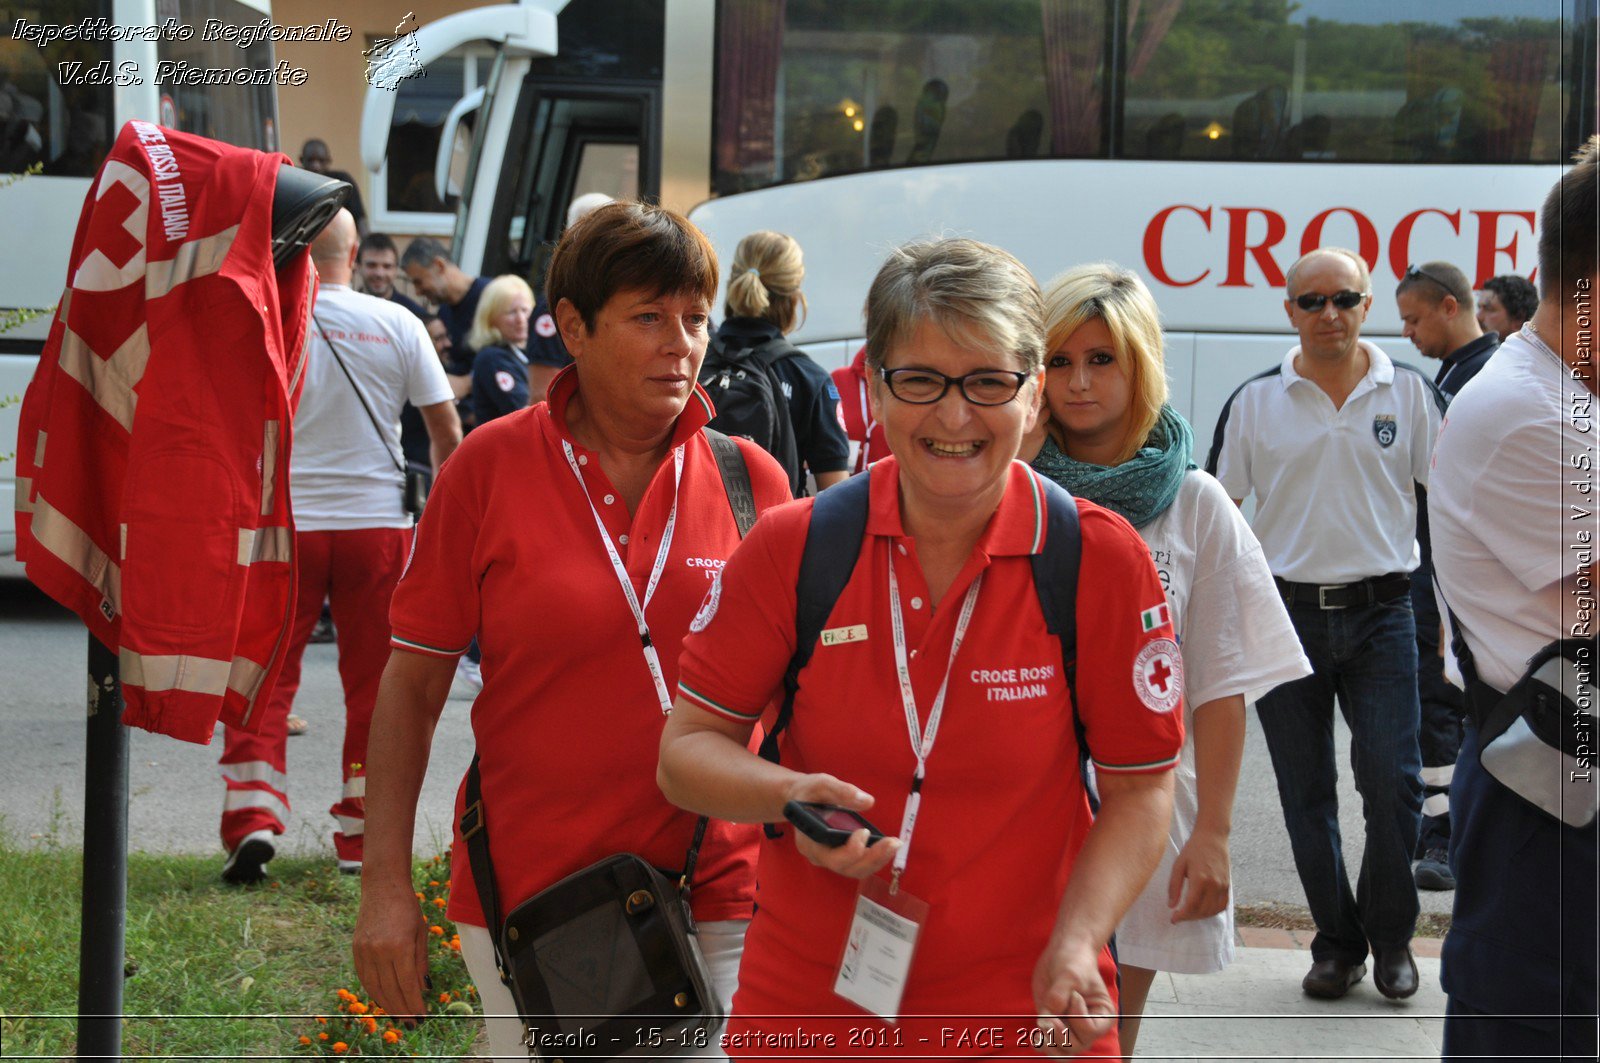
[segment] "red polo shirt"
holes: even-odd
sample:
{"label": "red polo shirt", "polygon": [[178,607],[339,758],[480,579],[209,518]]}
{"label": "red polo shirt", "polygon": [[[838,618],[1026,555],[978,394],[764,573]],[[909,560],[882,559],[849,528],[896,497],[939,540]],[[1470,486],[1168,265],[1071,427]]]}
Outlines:
{"label": "red polo shirt", "polygon": [[[821,644],[804,672],[782,763],[800,772],[826,772],[862,787],[877,798],[866,817],[887,833],[897,833],[915,763],[896,677],[888,598],[888,566],[893,561],[900,589],[912,680],[923,725],[945,671],[956,620],[970,582],[982,572],[984,583],[954,667],[902,886],[931,905],[902,1003],[905,1016],[993,1016],[1008,1036],[992,1053],[1026,1051],[1011,1035],[1035,1013],[1030,978],[1056,919],[1058,904],[1090,822],[1058,641],[1045,627],[1028,556],[1041,550],[1047,521],[1038,476],[1020,462],[1011,465],[1005,496],[967,562],[936,610],[899,514],[897,461],[891,457],[873,465],[869,520],[856,567],[823,630],[856,628],[848,641]],[[1079,709],[1097,770],[1108,773],[1169,771],[1182,745],[1181,675],[1160,668],[1174,632],[1161,616],[1141,616],[1166,600],[1146,547],[1124,519],[1081,499],[1082,560],[1078,602]],[[832,990],[854,905],[855,882],[809,864],[788,837],[761,843],[759,910],[747,937],[730,1034],[791,1031],[797,1022],[841,1038],[867,1019]],[[776,695],[794,646],[795,588],[810,517],[810,500],[766,514],[729,564],[711,621],[684,642],[679,692],[697,704],[730,719],[753,720]],[[908,1020],[901,1049],[913,1055],[982,1055],[983,1047],[920,1039],[918,1023]],[[1113,965],[1106,954],[1101,966],[1110,984]],[[800,1016],[856,1016],[825,1021]]]}
{"label": "red polo shirt", "polygon": [[[680,869],[697,818],[668,804],[655,783],[657,749],[664,721],[632,615],[599,535],[588,500],[599,510],[641,602],[674,499],[674,461],[666,457],[632,516],[601,469],[598,457],[573,441],[563,416],[579,380],[570,367],[552,381],[548,403],[508,415],[474,431],[442,470],[417,533],[412,559],[394,594],[390,615],[396,649],[454,658],[478,635],[484,684],[471,712],[500,900],[504,912],[572,872],[618,851],[636,852],[662,868]],[[712,452],[701,431],[713,410],[699,387],[675,426],[672,443],[686,446],[676,526],[663,576],[645,613],[670,691],[675,686],[681,641],[714,576],[738,543],[737,530]],[[702,848],[692,897],[695,915],[707,921],[750,915],[756,829],[713,821]],[[759,509],[788,500],[787,476],[764,451],[740,439]],[[450,918],[485,925],[463,843],[456,834]],[[589,491],[587,499],[563,453],[562,440],[571,442]]]}
{"label": "red polo shirt", "polygon": [[848,365],[833,370],[831,375],[839,394],[839,414],[848,438],[860,444],[852,472],[859,473],[869,464],[891,453],[883,427],[872,419],[868,401],[869,373],[866,364],[866,351],[864,345]]}

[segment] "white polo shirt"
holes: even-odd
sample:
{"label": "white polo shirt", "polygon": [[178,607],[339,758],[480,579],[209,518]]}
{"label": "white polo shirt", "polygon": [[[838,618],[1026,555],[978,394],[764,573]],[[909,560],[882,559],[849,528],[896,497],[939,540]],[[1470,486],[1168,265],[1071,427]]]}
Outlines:
{"label": "white polo shirt", "polygon": [[[1597,595],[1593,584],[1578,571],[1593,561],[1597,528],[1595,399],[1550,350],[1541,348],[1523,331],[1509,338],[1453,402],[1440,435],[1429,496],[1430,522],[1437,580],[1463,628],[1482,681],[1504,692],[1522,675],[1532,654],[1558,638],[1593,634]],[[1453,653],[1446,660],[1447,677],[1461,684]]]}
{"label": "white polo shirt", "polygon": [[1361,340],[1370,368],[1340,409],[1317,384],[1299,375],[1293,366],[1300,347],[1290,350],[1279,368],[1246,382],[1231,397],[1221,413],[1210,469],[1233,499],[1257,496],[1254,528],[1273,574],[1289,581],[1334,585],[1416,568],[1420,557],[1415,537],[1417,483],[1427,486],[1432,445],[1440,424],[1443,398],[1419,370],[1395,363],[1376,346]]}

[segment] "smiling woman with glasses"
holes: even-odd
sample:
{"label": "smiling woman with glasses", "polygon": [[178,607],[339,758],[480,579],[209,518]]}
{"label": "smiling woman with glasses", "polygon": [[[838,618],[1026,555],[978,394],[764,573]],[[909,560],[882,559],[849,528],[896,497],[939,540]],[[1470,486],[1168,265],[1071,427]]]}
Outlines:
{"label": "smiling woman with glasses", "polygon": [[[1080,609],[1075,687],[1042,609],[1033,564],[1059,554],[1071,537],[1046,506],[1074,503],[1014,457],[1040,411],[1044,338],[1040,291],[1013,255],[966,239],[908,245],[891,253],[867,299],[868,399],[893,451],[854,479],[764,518],[729,563],[692,626],[675,707],[662,742],[659,781],[671,801],[738,822],[781,822],[787,801],[834,804],[866,815],[884,837],[860,829],[832,849],[792,828],[762,843],[760,907],[749,931],[729,1032],[730,1043],[773,1046],[803,1030],[800,1055],[858,1055],[857,1042],[925,1056],[999,1055],[1012,1049],[980,1032],[1014,1016],[1046,1016],[1025,1046],[1062,1056],[1071,1048],[1116,1056],[1116,975],[1106,940],[1158,860],[1170,811],[1170,769],[1181,745],[1181,681],[1170,623],[1139,612],[1161,601],[1161,586],[1145,545],[1125,522],[1088,502],[1078,502]],[[788,685],[794,727],[779,725],[776,764],[747,751],[753,725]],[[883,967],[874,943],[846,951],[886,921],[916,945],[904,968]],[[1097,765],[1101,811],[1090,817],[1074,719]],[[807,616],[831,578],[834,600],[822,631],[800,637],[797,604]],[[861,544],[829,551],[822,572],[801,558],[809,540]],[[799,644],[810,658],[790,665]]]}

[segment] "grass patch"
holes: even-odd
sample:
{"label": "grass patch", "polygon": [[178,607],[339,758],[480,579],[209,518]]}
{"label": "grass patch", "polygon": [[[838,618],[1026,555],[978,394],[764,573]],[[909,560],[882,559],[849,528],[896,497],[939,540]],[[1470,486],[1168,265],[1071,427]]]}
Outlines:
{"label": "grass patch", "polygon": [[[369,1011],[344,989],[359,991],[349,947],[359,900],[359,877],[339,875],[328,859],[273,859],[273,877],[259,886],[240,888],[221,883],[217,857],[133,853],[129,857],[123,1052],[130,1058],[192,1055],[230,1057],[329,1053],[341,1040],[350,1055],[381,1054],[453,1058],[467,1056],[481,1025],[465,1004],[433,1002],[434,1016],[393,1043],[382,1040],[382,1029],[363,1030]],[[82,852],[53,846],[23,849],[0,837],[0,892],[14,912],[0,936],[0,1035],[6,1057],[69,1058],[75,1050]],[[444,933],[431,935],[433,991],[471,999],[465,966],[449,945],[454,929],[433,909]],[[417,887],[428,907],[448,880],[447,864],[428,862],[418,866]]]}

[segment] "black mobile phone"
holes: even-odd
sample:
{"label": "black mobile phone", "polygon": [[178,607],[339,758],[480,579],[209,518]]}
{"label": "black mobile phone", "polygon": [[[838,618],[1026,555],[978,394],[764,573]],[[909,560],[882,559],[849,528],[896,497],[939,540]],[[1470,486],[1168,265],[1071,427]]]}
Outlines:
{"label": "black mobile phone", "polygon": [[846,844],[853,833],[865,827],[870,833],[867,842],[869,846],[883,839],[884,835],[857,812],[834,805],[794,801],[788,801],[784,808],[784,817],[813,840],[830,847],[838,847]]}

